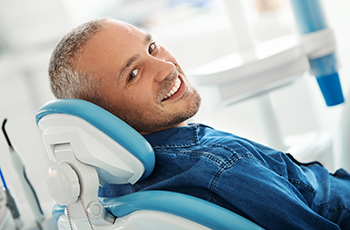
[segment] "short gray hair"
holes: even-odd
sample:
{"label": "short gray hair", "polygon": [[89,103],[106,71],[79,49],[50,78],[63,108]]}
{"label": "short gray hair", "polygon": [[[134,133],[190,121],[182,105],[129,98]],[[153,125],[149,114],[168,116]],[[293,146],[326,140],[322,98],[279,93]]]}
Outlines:
{"label": "short gray hair", "polygon": [[99,83],[83,71],[79,71],[75,69],[74,64],[80,56],[87,41],[97,33],[103,29],[104,22],[109,18],[101,18],[99,19],[94,19],[79,26],[63,37],[54,50],[51,56],[49,67],[50,86],[52,92],[56,98],[74,98],[87,100],[95,103],[100,101],[101,97],[99,91]]}

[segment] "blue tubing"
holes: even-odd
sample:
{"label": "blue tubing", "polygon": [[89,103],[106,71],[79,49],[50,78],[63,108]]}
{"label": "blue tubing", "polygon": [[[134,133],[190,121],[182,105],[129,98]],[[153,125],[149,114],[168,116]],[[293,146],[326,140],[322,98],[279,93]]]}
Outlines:
{"label": "blue tubing", "polygon": [[325,19],[324,16],[321,5],[319,1],[320,0],[290,0],[291,4],[294,15],[295,18],[298,26],[299,32],[301,34],[305,34],[313,32],[324,29],[328,27]]}
{"label": "blue tubing", "polygon": [[318,58],[309,60],[312,72],[315,76],[324,98],[327,106],[333,106],[344,102],[344,98],[339,77],[337,70],[337,60],[334,53],[332,54]]}
{"label": "blue tubing", "polygon": [[322,92],[324,98],[326,102],[327,106],[332,106],[337,105],[344,102],[344,97],[343,95],[341,86],[338,73],[334,73],[332,74],[319,77],[316,78],[319,86]]}
{"label": "blue tubing", "polygon": [[[311,70],[315,76],[319,86],[321,90],[327,106],[333,106],[344,102],[344,98],[338,73],[338,68],[336,56],[332,53],[325,56],[312,59],[309,59]],[[325,19],[322,7],[319,0],[290,0],[293,11],[297,24],[300,34],[306,34],[314,32],[321,30],[326,29],[328,26]]]}
{"label": "blue tubing", "polygon": [[3,175],[0,167],[0,175],[3,185],[6,191],[8,189]]}

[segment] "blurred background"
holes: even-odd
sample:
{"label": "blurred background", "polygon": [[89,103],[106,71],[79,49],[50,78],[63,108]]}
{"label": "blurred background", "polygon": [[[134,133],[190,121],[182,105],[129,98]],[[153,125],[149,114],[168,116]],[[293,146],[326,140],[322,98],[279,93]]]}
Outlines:
{"label": "blurred background", "polygon": [[[97,17],[110,17],[126,21],[152,33],[157,41],[172,51],[191,80],[191,70],[215,59],[231,53],[238,49],[234,34],[231,29],[228,13],[224,0],[59,0],[52,1],[42,0],[0,0],[0,119],[8,118],[6,128],[10,139],[24,160],[28,176],[37,192],[41,202],[50,202],[51,200],[46,188],[46,172],[50,164],[41,140],[41,131],[36,127],[35,116],[37,109],[47,101],[54,99],[49,88],[47,69],[51,52],[62,36],[81,23]],[[314,78],[307,71],[291,84],[270,93],[270,97],[279,122],[282,134],[286,141],[325,129],[334,138],[339,127],[339,117],[343,105],[327,108]],[[201,122],[216,128],[266,144],[266,140],[262,122],[256,107],[255,97],[227,107],[216,107],[215,111],[206,99],[211,95],[203,95],[202,109],[190,122]],[[289,1],[285,0],[243,0],[243,7],[256,43],[297,32]],[[339,72],[345,95],[348,90],[350,71],[350,33],[346,26],[350,19],[348,11],[350,4],[349,0],[324,0],[323,4],[329,26],[335,30],[338,47],[337,52],[341,65]],[[10,162],[8,148],[4,138],[0,134],[0,165],[9,186],[15,194],[20,203],[25,201],[18,180]],[[335,166],[328,160],[324,160],[321,156],[320,160],[332,171]],[[202,93],[201,85],[195,85],[198,90]]]}

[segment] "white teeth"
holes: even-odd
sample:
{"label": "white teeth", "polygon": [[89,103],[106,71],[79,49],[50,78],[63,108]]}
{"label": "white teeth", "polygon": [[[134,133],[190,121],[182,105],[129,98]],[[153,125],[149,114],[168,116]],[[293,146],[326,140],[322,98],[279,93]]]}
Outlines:
{"label": "white teeth", "polygon": [[163,100],[164,100],[170,97],[176,93],[180,87],[181,85],[181,80],[178,78],[177,78],[175,83],[172,89],[168,92],[166,96]]}

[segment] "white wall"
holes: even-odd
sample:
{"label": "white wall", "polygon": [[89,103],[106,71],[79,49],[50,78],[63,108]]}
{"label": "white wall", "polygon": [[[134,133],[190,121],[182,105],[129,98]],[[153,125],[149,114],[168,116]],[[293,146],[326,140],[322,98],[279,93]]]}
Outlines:
{"label": "white wall", "polygon": [[[37,192],[40,201],[47,202],[51,200],[46,188],[46,173],[50,163],[45,153],[41,139],[41,132],[37,127],[35,121],[35,113],[40,106],[49,100],[53,99],[48,86],[47,66],[51,51],[58,38],[70,28],[64,6],[60,1],[51,2],[43,0],[32,0],[28,1],[13,0],[9,1],[0,1],[0,35],[6,42],[7,48],[0,50],[0,120],[2,124],[4,118],[8,119],[6,126],[6,130],[12,143],[17,149],[21,156],[26,166],[27,174]],[[26,202],[16,175],[10,162],[8,147],[2,132],[0,135],[0,165],[8,186],[12,188],[12,192],[18,199],[20,203]]]}

